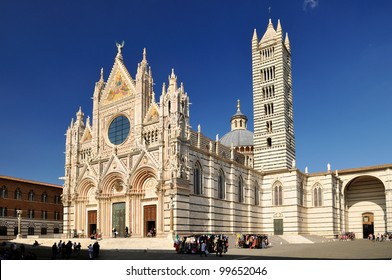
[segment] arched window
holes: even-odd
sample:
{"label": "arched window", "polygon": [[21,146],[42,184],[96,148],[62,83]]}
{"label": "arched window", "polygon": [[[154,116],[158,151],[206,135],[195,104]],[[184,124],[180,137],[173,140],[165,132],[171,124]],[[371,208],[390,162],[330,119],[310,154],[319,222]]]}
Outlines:
{"label": "arched window", "polygon": [[238,183],[238,202],[244,202],[244,186],[242,177],[240,175]]}
{"label": "arched window", "polygon": [[20,189],[18,187],[15,191],[14,199],[15,198],[17,200],[21,200],[22,198],[22,193]]}
{"label": "arched window", "polygon": [[281,206],[283,203],[283,190],[282,186],[280,182],[278,182],[274,184],[273,189],[273,205],[277,206]]}
{"label": "arched window", "polygon": [[259,187],[257,183],[256,184],[254,187],[254,205],[260,205],[260,199],[259,192],[259,190],[260,192]]}
{"label": "arched window", "polygon": [[221,169],[219,172],[218,183],[218,198],[221,199],[225,199],[226,193],[225,182],[225,178],[224,173]]}
{"label": "arched window", "polygon": [[43,194],[42,192],[41,198],[41,202],[47,203],[48,197],[47,193],[45,191]]}
{"label": "arched window", "polygon": [[298,201],[300,206],[304,206],[304,188],[303,183],[302,181],[299,187],[298,196]]}
{"label": "arched window", "polygon": [[28,194],[28,200],[30,201],[34,201],[35,194],[33,190],[31,190]]}
{"label": "arched window", "polygon": [[7,198],[8,196],[8,191],[6,186],[2,186],[0,190],[0,197],[3,198]]}
{"label": "arched window", "polygon": [[323,197],[322,188],[320,184],[316,184],[313,188],[313,206],[315,207],[319,207],[323,206],[323,200],[322,195]]}
{"label": "arched window", "polygon": [[202,188],[202,171],[201,166],[199,162],[196,162],[193,172],[194,176],[193,180],[194,188],[194,194],[201,195],[203,191]]}

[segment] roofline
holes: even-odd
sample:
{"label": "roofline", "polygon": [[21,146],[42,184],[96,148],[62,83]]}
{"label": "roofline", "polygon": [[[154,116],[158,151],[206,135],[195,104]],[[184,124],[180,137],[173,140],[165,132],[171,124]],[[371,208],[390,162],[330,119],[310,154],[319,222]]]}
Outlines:
{"label": "roofline", "polygon": [[41,185],[50,187],[61,188],[62,190],[63,186],[49,183],[42,182],[30,180],[13,177],[10,176],[0,175],[0,179],[3,179],[15,181],[26,183]]}
{"label": "roofline", "polygon": [[384,169],[392,169],[392,164],[381,164],[383,165],[378,165],[370,166],[355,168],[346,169],[338,170],[339,174],[353,173],[366,171],[370,171]]}

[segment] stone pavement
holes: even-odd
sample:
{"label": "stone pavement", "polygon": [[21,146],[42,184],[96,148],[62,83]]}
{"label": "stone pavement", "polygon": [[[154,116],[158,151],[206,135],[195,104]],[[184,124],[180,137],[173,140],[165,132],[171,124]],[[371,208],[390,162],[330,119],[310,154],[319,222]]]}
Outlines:
{"label": "stone pavement", "polygon": [[[304,244],[291,244],[280,242],[273,242],[267,249],[253,249],[235,248],[231,244],[228,253],[222,258],[233,260],[268,259],[276,260],[283,259],[349,259],[353,260],[368,259],[392,259],[392,241],[377,242],[362,239],[351,241],[342,241],[327,239],[320,242]],[[172,240],[165,238],[110,238],[99,241],[100,247],[100,254],[99,259],[104,260],[181,260],[200,259],[200,255],[182,254],[177,254],[174,250]],[[51,259],[51,245],[60,240],[46,239],[38,239],[38,243],[42,244],[38,247],[32,247],[33,240],[24,239],[14,240],[16,242],[26,242],[26,251],[31,251],[36,254],[38,259]],[[82,251],[79,256],[75,255],[71,256],[71,259],[88,259],[86,247],[91,244],[96,240],[84,239],[71,239],[71,241],[81,242],[82,246]],[[210,254],[211,259],[216,259],[216,257]],[[272,239],[275,241],[279,239]]]}

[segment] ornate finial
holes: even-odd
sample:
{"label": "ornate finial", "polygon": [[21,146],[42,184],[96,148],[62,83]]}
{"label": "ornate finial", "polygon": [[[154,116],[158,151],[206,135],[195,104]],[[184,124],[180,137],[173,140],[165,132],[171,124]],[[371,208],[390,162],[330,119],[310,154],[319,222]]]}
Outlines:
{"label": "ornate finial", "polygon": [[237,110],[240,111],[240,101],[238,98],[237,103]]}
{"label": "ornate finial", "polygon": [[143,60],[146,60],[146,48],[144,48],[143,51]]}
{"label": "ornate finial", "polygon": [[104,80],[103,75],[103,68],[102,66],[100,73],[100,81],[103,81]]}
{"label": "ornate finial", "polygon": [[120,45],[117,41],[116,44],[118,51],[117,55],[118,57],[122,57],[122,49],[124,46],[125,42],[123,40],[121,44]]}

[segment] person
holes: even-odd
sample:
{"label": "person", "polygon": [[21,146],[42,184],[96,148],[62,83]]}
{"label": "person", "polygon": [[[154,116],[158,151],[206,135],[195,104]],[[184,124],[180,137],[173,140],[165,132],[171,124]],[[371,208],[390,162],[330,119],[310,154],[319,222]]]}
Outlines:
{"label": "person", "polygon": [[200,257],[204,255],[205,256],[207,257],[206,248],[206,243],[202,241],[201,246],[201,250]]}
{"label": "person", "polygon": [[90,244],[89,243],[88,249],[89,259],[93,259],[93,246]]}
{"label": "person", "polygon": [[33,244],[34,248],[35,247],[39,246],[39,244],[37,240],[35,240],[35,242]]}
{"label": "person", "polygon": [[129,231],[128,233],[129,230],[127,226],[125,228],[125,237],[129,237]]}
{"label": "person", "polygon": [[20,251],[22,259],[23,258],[25,254],[25,245],[22,243],[20,246]]}
{"label": "person", "polygon": [[79,242],[75,247],[75,252],[79,255],[81,251],[81,243]]}
{"label": "person", "polygon": [[55,259],[58,253],[58,250],[56,242],[54,242],[54,244],[52,246],[52,258]]}
{"label": "person", "polygon": [[217,245],[216,256],[218,256],[222,257],[223,249],[223,241],[220,237],[217,242]]}
{"label": "person", "polygon": [[99,256],[99,252],[100,246],[98,242],[99,241],[96,241],[93,246],[93,257],[96,258]]}
{"label": "person", "polygon": [[116,228],[113,228],[114,239],[115,237],[116,239],[117,233],[117,232]]}

